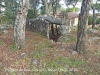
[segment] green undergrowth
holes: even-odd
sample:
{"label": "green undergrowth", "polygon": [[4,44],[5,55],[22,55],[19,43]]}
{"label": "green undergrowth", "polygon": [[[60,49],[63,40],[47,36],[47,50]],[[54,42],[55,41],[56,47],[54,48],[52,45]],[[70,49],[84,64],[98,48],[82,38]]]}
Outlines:
{"label": "green undergrowth", "polygon": [[39,32],[34,32],[34,35],[44,37],[44,34]]}
{"label": "green undergrowth", "polygon": [[[34,49],[34,53],[32,57],[34,58],[38,58],[37,59],[46,55],[46,51],[47,53],[50,49],[54,48],[54,45],[49,41],[51,40],[45,39],[41,41],[39,40],[35,40],[35,38],[31,44],[33,48]],[[29,45],[30,47],[30,44]],[[34,45],[32,45],[32,44],[33,44]],[[28,45],[27,44],[27,46],[28,46]]]}
{"label": "green undergrowth", "polygon": [[66,68],[66,64],[67,65],[70,67],[78,67],[84,64],[86,64],[86,62],[76,58],[72,59],[71,59],[64,57],[57,57],[52,61],[47,60],[47,67],[56,68]]}
{"label": "green undergrowth", "polygon": [[73,38],[69,37],[69,40],[66,41],[67,44],[75,43],[76,42],[76,38]]}
{"label": "green undergrowth", "polygon": [[4,44],[4,42],[2,41],[0,41],[0,45]]}
{"label": "green undergrowth", "polygon": [[[75,75],[73,73],[68,70],[71,68],[77,68],[78,71],[81,66],[82,68],[82,65],[88,64],[86,62],[80,59],[75,58],[71,59],[70,59],[66,57],[60,57],[58,56],[53,60],[48,59],[50,58],[46,59],[42,59],[45,61],[46,65],[41,69],[40,69],[39,73],[41,73],[41,75],[58,75],[58,73],[62,73],[60,74],[67,73],[69,75]],[[80,75],[78,72],[77,75]],[[41,58],[40,57],[40,59],[41,59]],[[41,71],[43,72],[40,72]]]}
{"label": "green undergrowth", "polygon": [[10,52],[11,51],[15,51],[20,50],[16,48],[15,43],[12,43],[9,47]]}

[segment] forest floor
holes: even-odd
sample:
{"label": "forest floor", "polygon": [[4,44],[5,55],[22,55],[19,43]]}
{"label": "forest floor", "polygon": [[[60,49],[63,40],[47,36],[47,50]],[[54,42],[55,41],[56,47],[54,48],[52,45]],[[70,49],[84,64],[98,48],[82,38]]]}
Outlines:
{"label": "forest floor", "polygon": [[32,32],[30,31],[26,31],[26,47],[24,48],[19,49],[19,50],[15,48],[15,47],[12,41],[13,41],[13,29],[7,29],[8,32],[9,33],[0,35],[0,75],[100,75],[100,37],[100,30],[97,30],[97,32],[88,34],[86,43],[87,47],[86,53],[83,55],[78,54],[75,50],[76,42],[76,31],[74,30],[72,30],[69,36],[69,40],[66,41],[61,43],[62,42],[55,42],[46,38],[47,37],[40,35],[42,34]]}

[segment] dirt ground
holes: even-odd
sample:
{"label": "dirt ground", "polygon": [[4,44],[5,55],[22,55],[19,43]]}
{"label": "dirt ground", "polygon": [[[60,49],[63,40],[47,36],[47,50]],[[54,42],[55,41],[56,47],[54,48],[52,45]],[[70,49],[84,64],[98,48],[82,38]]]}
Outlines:
{"label": "dirt ground", "polygon": [[[87,35],[87,48],[86,54],[82,55],[78,54],[75,50],[76,42],[76,31],[73,30],[70,34],[72,35],[68,36],[71,39],[62,43],[60,42],[55,42],[46,38],[47,37],[40,35],[42,34],[32,32],[30,31],[26,31],[26,47],[24,48],[19,49],[21,50],[16,49],[14,44],[13,43],[13,29],[9,29],[11,28],[7,29],[8,33],[6,34],[1,34],[0,37],[0,75],[100,75],[100,38],[97,38],[98,37],[100,37],[100,30],[92,34],[91,33]],[[91,38],[93,37],[96,37],[95,39]]]}

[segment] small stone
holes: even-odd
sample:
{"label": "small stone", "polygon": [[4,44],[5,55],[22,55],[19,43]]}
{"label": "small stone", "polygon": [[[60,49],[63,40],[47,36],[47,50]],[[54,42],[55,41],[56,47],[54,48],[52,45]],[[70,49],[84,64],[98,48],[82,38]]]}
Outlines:
{"label": "small stone", "polygon": [[51,43],[53,43],[53,40],[51,38]]}
{"label": "small stone", "polygon": [[66,48],[61,49],[64,51],[65,49]]}
{"label": "small stone", "polygon": [[55,42],[60,45],[63,43],[59,42]]}
{"label": "small stone", "polygon": [[20,58],[24,58],[25,54],[26,53],[22,53],[19,57]]}
{"label": "small stone", "polygon": [[79,70],[76,68],[74,68],[74,72],[77,72]]}
{"label": "small stone", "polygon": [[54,58],[55,57],[58,55],[54,54]]}
{"label": "small stone", "polygon": [[100,37],[95,37],[91,38],[91,40],[96,40],[100,39]]}
{"label": "small stone", "polygon": [[98,30],[93,29],[89,29],[88,31],[87,29],[87,33],[92,34],[90,33],[94,33]]}
{"label": "small stone", "polygon": [[35,54],[33,53],[35,52],[30,52],[31,55]]}
{"label": "small stone", "polygon": [[24,75],[21,73],[17,74],[20,75]]}
{"label": "small stone", "polygon": [[66,68],[69,68],[69,65],[66,64]]}
{"label": "small stone", "polygon": [[31,64],[37,65],[38,64],[38,60],[36,59],[32,59],[31,62]]}
{"label": "small stone", "polygon": [[3,30],[3,34],[7,34],[8,33],[7,30]]}
{"label": "small stone", "polygon": [[43,66],[41,65],[43,64],[39,63],[37,64],[38,68],[41,68]]}
{"label": "small stone", "polygon": [[64,48],[58,48],[57,52],[58,51],[64,51],[66,49]]}
{"label": "small stone", "polygon": [[49,48],[45,48],[41,50],[41,53],[46,53],[48,49]]}
{"label": "small stone", "polygon": [[38,46],[36,43],[35,46]]}
{"label": "small stone", "polygon": [[69,71],[72,71],[77,72],[79,70],[76,68],[70,68]]}
{"label": "small stone", "polygon": [[76,51],[72,51],[72,55],[76,55],[78,53]]}

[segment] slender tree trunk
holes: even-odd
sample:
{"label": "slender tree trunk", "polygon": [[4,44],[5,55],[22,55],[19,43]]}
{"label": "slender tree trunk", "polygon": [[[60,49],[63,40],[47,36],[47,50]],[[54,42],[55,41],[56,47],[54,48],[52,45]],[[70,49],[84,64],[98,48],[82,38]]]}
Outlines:
{"label": "slender tree trunk", "polygon": [[78,29],[77,34],[77,38],[76,51],[79,53],[84,54],[86,50],[86,35],[85,30],[86,32],[86,27],[88,19],[89,12],[91,5],[91,0],[83,0],[81,8],[81,11],[79,15]]}
{"label": "slender tree trunk", "polygon": [[19,5],[20,3],[19,8],[19,10],[18,10],[15,23],[14,30],[14,41],[17,49],[18,48],[25,47],[25,29],[26,19],[28,11],[29,4],[29,0],[20,0],[19,3],[20,1]]}
{"label": "slender tree trunk", "polygon": [[42,0],[44,5],[44,14],[47,14],[48,16],[49,12],[48,5],[46,1],[47,0]]}
{"label": "slender tree trunk", "polygon": [[53,7],[53,14],[54,16],[57,10],[58,1],[57,0],[55,1],[56,5],[54,6]]}
{"label": "slender tree trunk", "polygon": [[93,13],[92,25],[92,29],[96,28],[95,27],[96,21],[95,9],[95,7],[92,7]]}
{"label": "slender tree trunk", "polygon": [[52,23],[51,25],[52,35],[54,35],[54,28]]}
{"label": "slender tree trunk", "polygon": [[53,0],[50,0],[49,7],[49,11],[52,11],[53,5]]}
{"label": "slender tree trunk", "polygon": [[35,18],[37,16],[36,5],[36,0],[33,0],[33,5],[34,11],[33,9],[34,15]]}

